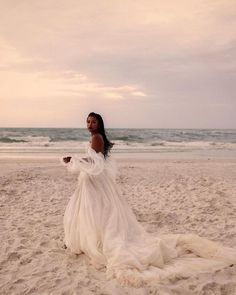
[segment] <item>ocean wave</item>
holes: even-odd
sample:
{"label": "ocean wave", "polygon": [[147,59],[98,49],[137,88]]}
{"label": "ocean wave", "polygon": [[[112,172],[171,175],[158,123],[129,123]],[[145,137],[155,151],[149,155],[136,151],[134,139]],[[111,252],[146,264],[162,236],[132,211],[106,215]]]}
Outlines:
{"label": "ocean wave", "polygon": [[76,137],[72,137],[69,136],[65,137],[54,137],[50,138],[50,142],[56,142],[71,141],[80,141],[83,139]]}
{"label": "ocean wave", "polygon": [[[107,129],[108,138],[115,143],[115,149],[139,149],[162,150],[167,149],[172,150],[181,148],[182,149],[206,149],[210,148],[215,149],[234,149],[236,145],[236,130],[224,130],[216,129],[212,130],[208,129],[125,129]],[[29,147],[56,148],[56,147],[63,148],[72,147],[74,148],[82,146],[84,142],[88,142],[90,138],[90,134],[86,129],[70,128],[0,128],[0,146],[5,148],[10,147],[16,147],[21,146],[25,148]]]}
{"label": "ocean wave", "polygon": [[1,137],[0,140],[0,142],[5,143],[19,143],[28,142],[22,139],[18,139],[7,137]]}
{"label": "ocean wave", "polygon": [[111,138],[112,141],[118,141],[133,142],[143,142],[144,140],[144,138],[140,137],[141,136],[129,135],[122,136],[116,135],[118,136],[113,135]]}
{"label": "ocean wave", "polygon": [[164,142],[154,142],[149,145],[153,146],[164,146],[167,144]]}

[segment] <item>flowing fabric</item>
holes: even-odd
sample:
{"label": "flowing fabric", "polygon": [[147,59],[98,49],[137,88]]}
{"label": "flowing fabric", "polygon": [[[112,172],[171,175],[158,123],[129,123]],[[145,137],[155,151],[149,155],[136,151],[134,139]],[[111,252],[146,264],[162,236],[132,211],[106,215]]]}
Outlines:
{"label": "flowing fabric", "polygon": [[195,273],[218,270],[236,262],[236,249],[224,247],[219,244],[192,234],[183,234],[156,236],[146,232],[137,220],[134,214],[123,197],[119,193],[115,180],[115,166],[110,158],[104,159],[103,153],[97,153],[89,146],[86,158],[75,156],[66,165],[69,171],[79,174],[78,185],[67,206],[64,217],[65,245],[74,253],[85,253],[96,267],[106,267],[108,278],[116,278],[123,285],[139,286],[143,283],[152,281],[156,282],[181,277],[188,277]]}

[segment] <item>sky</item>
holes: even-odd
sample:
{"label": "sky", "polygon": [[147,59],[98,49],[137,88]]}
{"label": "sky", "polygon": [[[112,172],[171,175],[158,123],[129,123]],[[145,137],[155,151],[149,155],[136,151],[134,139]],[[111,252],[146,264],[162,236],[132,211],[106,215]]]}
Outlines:
{"label": "sky", "polygon": [[0,0],[0,127],[84,127],[87,114],[92,111],[100,113],[103,117],[108,128],[236,128],[236,33],[236,0],[131,0],[49,0],[45,1],[31,0]]}

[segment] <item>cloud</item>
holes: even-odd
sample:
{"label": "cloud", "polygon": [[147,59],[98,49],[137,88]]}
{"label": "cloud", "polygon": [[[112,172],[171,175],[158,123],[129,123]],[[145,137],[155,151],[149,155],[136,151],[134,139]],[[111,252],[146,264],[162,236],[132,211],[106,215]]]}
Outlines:
{"label": "cloud", "polygon": [[[55,101],[63,96],[66,102],[75,100],[81,102],[85,100],[99,108],[99,103],[108,111],[114,111],[111,103],[123,110],[127,123],[130,119],[130,106],[134,104],[139,114],[143,111],[150,115],[156,107],[156,115],[162,118],[158,105],[169,109],[170,113],[184,111],[187,119],[186,125],[197,126],[196,122],[203,114],[200,108],[192,107],[199,103],[207,107],[222,104],[233,107],[236,88],[234,81],[236,66],[235,34],[233,29],[236,24],[235,12],[236,8],[235,1],[227,0],[184,0],[176,2],[169,0],[164,2],[159,0],[139,1],[128,0],[124,3],[117,1],[54,0],[46,1],[11,1],[0,4],[0,55],[3,60],[0,67],[0,78],[4,85],[0,91],[0,98],[17,99],[30,98],[34,100],[45,98]],[[205,120],[207,127],[218,123],[215,116]],[[145,127],[150,124],[146,116],[141,116]],[[179,123],[177,118],[169,122],[172,126]],[[163,117],[164,123],[168,125],[167,117]],[[188,116],[187,111],[192,112],[192,119]],[[118,118],[112,118],[113,122],[118,122]],[[221,115],[218,108],[216,113]]]}
{"label": "cloud", "polygon": [[[19,71],[27,65],[38,63],[41,60],[30,58],[24,58],[14,47],[9,45],[5,42],[1,41],[0,46],[0,54],[4,59],[0,73],[0,77],[2,82],[1,93],[1,97],[7,98],[9,99],[19,97],[31,97],[33,100],[36,97],[49,97],[64,96],[68,98],[73,96],[86,98],[90,94],[107,99],[126,99],[133,97],[146,96],[138,87],[126,85],[116,86],[107,86],[89,79],[86,75],[71,70],[57,71],[50,71],[49,69],[46,71]],[[47,64],[46,59],[44,64]]]}

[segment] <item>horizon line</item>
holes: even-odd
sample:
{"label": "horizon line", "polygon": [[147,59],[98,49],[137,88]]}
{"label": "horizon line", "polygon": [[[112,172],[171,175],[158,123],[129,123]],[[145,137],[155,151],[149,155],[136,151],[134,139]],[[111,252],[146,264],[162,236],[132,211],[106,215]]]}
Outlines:
{"label": "horizon line", "polygon": [[[236,128],[236,127],[217,127],[219,128],[215,127],[105,127],[105,129],[135,129],[133,130],[142,129],[147,129],[151,130],[158,129],[186,129],[191,130],[195,129],[210,130],[216,130],[214,129],[223,130],[235,130]],[[19,126],[17,127],[4,127],[0,126],[0,129],[88,129],[85,127],[24,127]]]}

